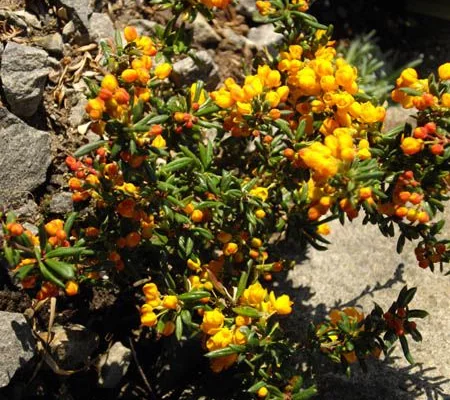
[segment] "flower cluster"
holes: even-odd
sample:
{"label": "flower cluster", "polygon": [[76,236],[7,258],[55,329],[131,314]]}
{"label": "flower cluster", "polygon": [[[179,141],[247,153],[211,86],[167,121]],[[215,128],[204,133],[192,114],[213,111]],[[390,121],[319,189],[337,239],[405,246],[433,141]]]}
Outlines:
{"label": "flower cluster", "polygon": [[[126,27],[114,46],[103,45],[105,72],[88,82],[90,98],[85,109],[100,140],[86,144],[65,159],[69,172],[68,184],[76,210],[84,210],[80,219],[77,213],[42,224],[37,235],[26,230],[13,216],[0,214],[4,237],[3,253],[24,288],[31,289],[39,300],[63,291],[74,296],[87,284],[103,279],[123,290],[141,286],[140,322],[157,336],[173,336],[173,341],[198,338],[215,373],[241,365],[245,390],[263,399],[307,398],[315,393],[314,387],[305,390],[291,361],[298,346],[285,338],[279,320],[293,312],[293,303],[287,294],[278,295],[269,282],[292,262],[284,259],[277,242],[300,237],[321,250],[329,230],[328,219],[355,219],[363,210],[366,222],[378,224],[383,234],[393,236],[394,222],[400,228],[399,250],[406,239],[421,239],[415,253],[422,269],[450,260],[447,242],[435,239],[443,224],[431,222],[445,197],[450,182],[448,165],[449,93],[450,63],[439,67],[439,79],[419,80],[414,70],[406,69],[398,80],[392,97],[407,107],[413,105],[419,110],[417,128],[403,127],[383,133],[385,108],[359,90],[357,69],[338,56],[329,38],[330,32],[305,13],[309,2],[297,0],[282,7],[280,2],[257,1],[257,6],[263,15],[274,16],[289,33],[275,61],[260,65],[240,83],[229,77],[219,89],[207,94],[201,81],[179,90],[167,79],[172,67],[154,56],[182,50],[171,33],[176,21],[186,7],[190,17],[207,7],[226,8],[228,1],[204,1],[194,4],[173,3],[176,16],[158,40],[138,35],[134,27]],[[424,316],[422,311],[407,309],[415,290],[405,288],[386,314],[377,306],[367,317],[353,309],[331,312],[329,321],[316,327],[303,349],[319,349],[336,361],[347,365],[385,349],[383,338],[390,343],[399,338],[405,350],[406,334],[420,338],[416,325],[407,319]],[[207,128],[215,128],[217,135],[207,135]]]}

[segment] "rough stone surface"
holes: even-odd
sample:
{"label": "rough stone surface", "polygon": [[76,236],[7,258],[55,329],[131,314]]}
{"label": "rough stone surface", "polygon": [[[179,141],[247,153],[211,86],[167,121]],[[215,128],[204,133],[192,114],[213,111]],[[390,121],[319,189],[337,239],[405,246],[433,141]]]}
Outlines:
{"label": "rough stone surface", "polygon": [[[418,288],[416,296],[410,306],[427,310],[431,314],[425,320],[418,320],[418,327],[423,336],[423,342],[417,343],[411,340],[410,349],[418,365],[411,367],[404,358],[398,343],[392,356],[386,360],[371,362],[367,376],[355,368],[355,376],[348,380],[344,375],[328,373],[321,377],[321,399],[413,399],[450,398],[450,338],[448,331],[450,324],[450,280],[441,273],[418,268],[413,251],[415,245],[408,242],[400,256],[396,252],[396,240],[382,236],[377,227],[371,225],[362,226],[360,218],[342,227],[338,222],[331,223],[332,232],[328,238],[331,242],[328,251],[322,252],[310,248],[306,255],[306,260],[289,272],[285,287],[279,288],[291,293],[300,309],[293,317],[292,333],[304,332],[308,320],[321,321],[333,307],[359,306],[366,310],[372,310],[374,300],[385,309],[389,307],[404,285]],[[445,213],[447,224],[443,237],[450,237],[450,212]]]}
{"label": "rough stone surface", "polygon": [[0,311],[0,352],[1,356],[0,361],[0,387],[4,387],[8,384],[15,373],[19,368],[24,366],[34,355],[35,351],[35,343],[31,329],[24,316],[19,313],[13,313]]}
{"label": "rough stone surface", "polygon": [[384,126],[384,130],[388,131],[397,126],[401,124],[404,125],[406,121],[414,127],[416,126],[416,120],[412,116],[417,113],[417,109],[414,108],[410,109],[405,109],[400,106],[392,106],[387,108]]}
{"label": "rough stone surface", "polygon": [[228,27],[223,27],[221,33],[224,38],[220,44],[220,48],[226,50],[239,50],[246,46],[252,47],[253,43],[244,36],[236,33],[234,30]]}
{"label": "rough stone surface", "polygon": [[99,13],[93,13],[89,21],[89,34],[91,39],[93,40],[112,39],[114,36],[114,25],[112,21],[107,14]]}
{"label": "rough stone surface", "polygon": [[240,0],[237,5],[236,8],[239,14],[243,14],[247,17],[252,17],[253,15],[256,11],[256,2],[253,0]]}
{"label": "rough stone surface", "polygon": [[67,192],[61,192],[52,196],[49,205],[49,212],[57,214],[66,214],[73,211],[72,193]]}
{"label": "rough stone surface", "polygon": [[173,71],[170,78],[178,85],[185,84],[190,85],[200,79],[206,83],[205,87],[208,90],[214,89],[219,82],[218,68],[214,61],[208,52],[203,50],[196,53],[197,60],[195,62],[192,58],[188,57],[177,62],[173,66]]}
{"label": "rough stone surface", "polygon": [[5,96],[8,103],[11,107],[12,112],[20,116],[30,116],[35,113],[41,101],[47,76],[50,71],[47,65],[48,56],[46,52],[40,49],[12,42],[8,42],[2,55],[0,75]]}
{"label": "rough stone surface", "polygon": [[14,14],[19,17],[29,26],[36,29],[42,29],[42,24],[40,20],[33,14],[23,10],[18,10],[13,13]]}
{"label": "rough stone surface", "polygon": [[63,28],[62,33],[64,40],[68,40],[75,34],[76,30],[75,25],[73,21],[69,21]]}
{"label": "rough stone surface", "polygon": [[[79,368],[86,364],[92,354],[97,348],[99,339],[97,335],[83,326],[76,324],[75,324],[64,327],[60,326],[55,326],[52,330],[52,339],[50,343],[50,352],[60,368],[68,370],[71,370]],[[47,338],[45,332],[42,336],[45,341]]]}
{"label": "rough stone surface", "polygon": [[44,49],[51,54],[56,55],[62,55],[64,50],[64,45],[62,35],[58,33],[53,34],[49,35],[38,38],[35,42],[36,44]]}
{"label": "rough stone surface", "polygon": [[205,18],[199,13],[195,19],[192,24],[193,32],[193,37],[195,42],[204,45],[214,45],[220,42],[221,39],[214,29]]}
{"label": "rough stone surface", "polygon": [[76,128],[84,122],[86,118],[86,114],[85,107],[87,103],[87,99],[83,94],[79,93],[77,96],[78,99],[75,105],[71,107],[69,118],[70,125],[75,128]]}
{"label": "rough stone surface", "polygon": [[249,31],[247,37],[256,47],[258,49],[262,49],[266,46],[271,53],[275,52],[275,45],[279,44],[282,40],[283,36],[280,34],[275,32],[273,25],[269,24],[265,24],[260,26],[252,28]]}
{"label": "rough stone surface", "polygon": [[124,346],[120,342],[116,342],[108,351],[100,357],[98,365],[99,376],[99,380],[98,382],[101,387],[108,388],[112,388],[116,387],[127,372],[131,362],[132,356],[131,350]]}
{"label": "rough stone surface", "polygon": [[5,108],[0,108],[0,147],[1,151],[0,164],[0,202],[13,199],[17,197],[24,197],[24,193],[28,193],[36,188],[46,180],[46,173],[51,161],[51,144],[50,135],[46,132],[37,130],[29,126],[12,114]]}
{"label": "rough stone surface", "polygon": [[70,18],[73,18],[74,23],[76,27],[84,33],[88,33],[89,23],[89,17],[93,11],[90,0],[59,0],[60,4],[67,9]]}

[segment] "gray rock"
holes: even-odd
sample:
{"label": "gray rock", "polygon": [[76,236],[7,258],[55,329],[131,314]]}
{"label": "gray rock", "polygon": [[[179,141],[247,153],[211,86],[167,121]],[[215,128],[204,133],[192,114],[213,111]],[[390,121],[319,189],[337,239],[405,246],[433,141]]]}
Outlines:
{"label": "gray rock", "polygon": [[76,128],[84,122],[86,118],[86,114],[85,107],[87,103],[87,99],[84,95],[80,94],[78,94],[78,100],[76,104],[71,108],[69,118],[69,122],[72,127]]}
{"label": "gray rock", "polygon": [[0,352],[1,356],[0,367],[0,388],[8,385],[11,379],[19,368],[24,366],[35,354],[35,341],[30,327],[24,316],[19,313],[13,313],[0,311]]}
{"label": "gray rock", "polygon": [[34,42],[34,43],[46,50],[48,53],[59,56],[63,54],[64,49],[64,45],[62,35],[58,33],[53,34],[38,38]]}
{"label": "gray rock", "polygon": [[94,40],[110,39],[114,38],[114,25],[108,15],[103,13],[93,13],[89,21],[89,34],[91,39]]}
{"label": "gray rock", "polygon": [[76,30],[76,29],[75,25],[73,21],[69,21],[63,28],[62,33],[64,40],[67,41],[75,34]]}
{"label": "gray rock", "polygon": [[155,31],[155,27],[158,25],[156,22],[147,20],[145,19],[133,19],[128,22],[128,25],[133,26],[134,26],[139,34],[140,35],[145,35],[150,36],[154,35]]}
{"label": "gray rock", "polygon": [[256,11],[256,2],[253,0],[239,0],[236,7],[237,12],[247,17],[252,17],[253,15]]}
{"label": "gray rock", "polygon": [[22,19],[27,25],[31,27],[36,29],[40,29],[42,28],[42,24],[40,20],[33,14],[23,10],[19,10],[12,13]]}
{"label": "gray rock", "polygon": [[47,66],[48,54],[43,50],[13,42],[8,42],[3,52],[0,73],[4,93],[7,101],[10,106],[13,113],[20,116],[30,116],[35,113],[41,101],[47,76],[50,70]]}
{"label": "gray rock", "polygon": [[98,379],[99,386],[106,388],[115,388],[120,382],[127,372],[131,362],[132,356],[131,350],[124,346],[120,342],[116,342],[108,351],[100,357],[98,364],[99,380]]}
{"label": "gray rock", "polygon": [[221,38],[220,37],[215,30],[203,16],[199,13],[195,19],[192,24],[193,32],[193,38],[195,42],[204,45],[214,45],[220,42]]}
{"label": "gray rock", "polygon": [[39,215],[39,208],[37,204],[32,200],[28,200],[23,202],[19,205],[17,207],[13,207],[14,212],[18,218],[25,219],[28,221],[35,220]]}
{"label": "gray rock", "polygon": [[386,115],[383,127],[383,131],[388,131],[399,125],[404,125],[406,122],[410,124],[414,127],[416,126],[416,120],[412,116],[417,113],[417,109],[413,108],[409,109],[405,109],[398,105],[396,106],[392,106],[387,108]]}
{"label": "gray rock", "polygon": [[28,193],[36,188],[45,181],[47,170],[51,161],[51,142],[50,135],[46,132],[37,130],[29,126],[12,114],[5,108],[0,108],[0,147],[2,156],[0,158],[0,202],[24,196],[24,193]]}
{"label": "gray rock", "polygon": [[[83,326],[76,324],[65,326],[54,326],[52,329],[52,338],[50,342],[50,352],[53,358],[59,367],[66,370],[73,370],[81,367],[88,362],[93,352],[97,349],[99,340],[97,335]],[[45,341],[47,338],[47,333],[40,334]]]}
{"label": "gray rock", "polygon": [[66,214],[74,210],[73,209],[72,194],[67,192],[61,192],[52,196],[49,205],[49,212],[57,214]]}
{"label": "gray rock", "polygon": [[89,27],[89,17],[93,11],[90,0],[59,0],[59,3],[67,10],[69,18],[74,21],[75,27],[81,32],[80,39],[84,42],[88,42],[89,38],[87,34]]}
{"label": "gray rock", "polygon": [[208,52],[203,50],[196,53],[196,58],[195,62],[190,56],[177,62],[173,66],[173,71],[171,75],[171,78],[177,86],[190,85],[198,80],[201,80],[205,82],[205,86],[207,90],[211,90],[215,88],[219,82],[218,67]]}
{"label": "gray rock", "polygon": [[247,37],[255,46],[258,50],[262,50],[263,48],[267,47],[269,51],[273,54],[276,50],[276,45],[280,44],[284,36],[274,31],[273,25],[269,24],[265,24],[260,26],[251,28],[248,33]]}
{"label": "gray rock", "polygon": [[[350,400],[363,399],[430,399],[426,396],[436,389],[450,394],[450,381],[443,379],[450,377],[450,338],[448,334],[450,327],[450,282],[442,273],[419,269],[413,251],[415,244],[407,243],[401,255],[396,253],[396,238],[387,238],[381,235],[377,227],[370,225],[363,226],[360,218],[342,226],[334,220],[330,225],[333,232],[326,238],[332,242],[327,251],[321,252],[310,248],[306,255],[307,259],[288,273],[288,287],[282,285],[278,290],[282,292],[288,290],[294,298],[297,305],[297,310],[292,317],[292,333],[306,332],[307,320],[321,321],[332,308],[351,306],[360,306],[366,312],[373,308],[373,302],[377,302],[385,311],[396,298],[401,288],[407,283],[409,287],[417,287],[417,293],[410,307],[428,310],[430,314],[425,320],[417,320],[418,328],[423,336],[423,342],[409,341],[411,352],[419,365],[411,368],[403,357],[400,345],[396,345],[393,355],[388,359],[371,363],[368,375],[362,374],[355,367],[355,376],[350,380],[340,375],[329,374],[320,378],[325,382],[329,382],[320,398],[327,399],[345,398]],[[450,237],[450,213],[448,209],[444,216],[447,222],[442,237]],[[408,380],[414,381],[414,394],[404,392],[398,388],[405,385],[411,389]]]}
{"label": "gray rock", "polygon": [[228,27],[224,27],[221,32],[224,38],[220,44],[220,48],[224,50],[239,50],[246,46],[250,47],[254,44],[244,36],[236,33],[234,30]]}

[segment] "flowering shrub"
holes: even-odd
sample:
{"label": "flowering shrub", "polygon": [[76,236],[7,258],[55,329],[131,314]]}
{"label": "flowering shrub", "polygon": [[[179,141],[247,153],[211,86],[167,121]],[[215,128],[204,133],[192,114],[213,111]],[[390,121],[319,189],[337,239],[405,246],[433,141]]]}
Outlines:
{"label": "flowering shrub", "polygon": [[[273,240],[274,233],[284,234],[287,239],[300,236],[319,249],[324,249],[331,219],[351,220],[364,213],[364,223],[377,224],[384,235],[394,236],[394,225],[401,231],[397,248],[400,252],[406,239],[420,239],[416,252],[420,268],[432,268],[449,260],[448,241],[435,238],[444,223],[433,221],[448,191],[450,150],[447,139],[450,117],[450,64],[440,65],[437,77],[420,80],[413,68],[403,71],[391,96],[405,107],[416,106],[418,127],[400,126],[388,132],[381,131],[386,109],[358,88],[358,71],[337,54],[330,39],[331,31],[306,13],[308,2],[257,1],[257,9],[285,35],[277,58],[258,67],[240,83],[230,78],[209,94],[200,81],[180,91],[170,83],[171,65],[165,47],[172,31],[166,31],[166,40],[138,35],[134,27],[126,27],[112,48],[103,44],[105,74],[96,81],[87,81],[91,95],[86,110],[99,140],[84,146],[65,160],[70,172],[68,183],[76,208],[89,210],[81,216],[76,213],[40,225],[38,236],[24,229],[12,213],[3,216],[4,256],[23,287],[40,299],[60,294],[75,295],[86,285],[95,285],[107,280],[121,289],[141,281],[140,324],[153,330],[155,339],[173,335],[179,340],[197,338],[214,372],[241,366],[243,387],[257,397],[272,399],[305,399],[317,393],[313,385],[303,389],[303,379],[291,360],[297,351],[319,351],[345,366],[381,353],[398,338],[408,360],[412,362],[406,337],[422,339],[413,318],[424,318],[427,312],[408,308],[416,289],[404,288],[386,313],[378,305],[366,316],[354,309],[332,310],[329,321],[312,328],[307,343],[297,344],[284,337],[280,322],[295,306],[287,294],[275,293],[265,282],[293,263],[282,256]],[[226,8],[227,2],[201,2],[186,10],[173,3],[176,19],[182,10],[194,14],[206,7]]]}

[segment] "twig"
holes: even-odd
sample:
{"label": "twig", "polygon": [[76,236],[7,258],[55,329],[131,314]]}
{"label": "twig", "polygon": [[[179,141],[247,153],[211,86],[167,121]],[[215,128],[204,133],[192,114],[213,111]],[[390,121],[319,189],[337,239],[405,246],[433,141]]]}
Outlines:
{"label": "twig", "polygon": [[133,357],[134,360],[137,366],[139,372],[148,390],[149,394],[151,400],[157,400],[157,399],[152,389],[138,360],[137,357],[131,337],[129,337],[129,342]]}

